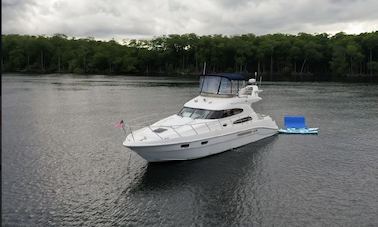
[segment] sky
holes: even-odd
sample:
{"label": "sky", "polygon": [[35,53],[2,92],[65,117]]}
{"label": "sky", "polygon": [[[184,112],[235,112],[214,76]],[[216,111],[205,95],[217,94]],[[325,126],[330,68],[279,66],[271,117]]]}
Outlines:
{"label": "sky", "polygon": [[199,35],[219,34],[232,35],[251,33],[258,35],[280,33],[296,34],[300,32],[313,33],[324,33],[334,34],[341,31],[351,34],[356,34],[378,30],[378,0],[2,0],[2,34],[52,35],[57,33],[64,34],[70,37],[93,37],[97,39],[108,40],[113,38],[117,40],[130,39],[142,39],[171,34],[195,33]]}

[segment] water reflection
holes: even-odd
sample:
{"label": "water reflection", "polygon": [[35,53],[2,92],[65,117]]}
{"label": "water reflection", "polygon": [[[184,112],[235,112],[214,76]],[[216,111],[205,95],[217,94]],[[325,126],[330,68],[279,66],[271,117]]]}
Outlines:
{"label": "water reflection", "polygon": [[[189,213],[190,220],[183,217],[183,220],[198,224],[205,223],[209,224],[222,223],[231,225],[237,223],[241,223],[240,215],[249,212],[249,208],[243,206],[246,199],[253,200],[253,204],[259,204],[259,197],[256,193],[255,190],[261,187],[255,182],[265,183],[270,180],[266,178],[264,182],[256,180],[264,174],[263,167],[270,155],[269,148],[276,141],[276,137],[271,137],[261,141],[219,154],[205,158],[189,161],[179,161],[160,163],[148,163],[144,171],[141,175],[139,179],[135,179],[132,186],[124,191],[117,204],[116,210],[124,210],[128,207],[132,206],[136,209],[148,209],[147,205],[134,198],[152,198],[146,203],[153,203],[153,206],[167,209],[171,206]],[[247,221],[258,220],[261,215],[258,207],[254,207],[254,216]],[[118,214],[117,219],[124,221],[129,214],[128,213]],[[144,224],[143,217],[139,217],[135,224]],[[248,195],[243,194],[248,191]]]}
{"label": "water reflection", "polygon": [[[187,161],[178,161],[158,163],[148,163],[145,171],[141,180],[137,185],[135,191],[153,188],[154,190],[168,186],[175,186],[184,184],[192,180],[194,184],[204,185],[210,183],[216,184],[221,179],[220,176],[226,176],[232,173],[232,178],[228,179],[234,183],[241,180],[246,173],[246,170],[253,170],[261,161],[262,153],[269,144],[274,142],[276,135],[257,142],[253,144],[248,145],[204,158]],[[236,164],[239,168],[234,168]]]}

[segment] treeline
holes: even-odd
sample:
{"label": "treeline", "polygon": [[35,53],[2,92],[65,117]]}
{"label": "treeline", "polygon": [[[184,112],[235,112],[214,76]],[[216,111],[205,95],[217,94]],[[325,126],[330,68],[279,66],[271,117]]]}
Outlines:
{"label": "treeline", "polygon": [[251,34],[232,36],[215,35],[199,36],[192,34],[162,36],[148,40],[126,40],[121,44],[113,40],[109,41],[97,41],[92,38],[78,39],[59,34],[52,36],[2,35],[2,72],[67,73],[94,74],[128,74],[132,73],[153,74],[199,74],[202,70],[203,62],[207,62],[207,72],[256,72],[264,76],[264,80],[344,80],[350,78],[365,78],[378,81],[378,31],[356,35],[348,35],[344,33],[338,33],[332,37],[326,34],[318,34],[314,35],[303,33],[297,35],[277,34],[258,36]]}

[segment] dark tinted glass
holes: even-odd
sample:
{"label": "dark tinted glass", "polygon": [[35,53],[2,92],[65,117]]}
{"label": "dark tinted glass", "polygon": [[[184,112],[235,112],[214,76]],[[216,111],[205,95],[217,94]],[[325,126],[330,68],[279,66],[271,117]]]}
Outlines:
{"label": "dark tinted glass", "polygon": [[218,119],[222,118],[223,114],[223,111],[212,111],[208,114],[207,119]]}
{"label": "dark tinted glass", "polygon": [[251,117],[244,117],[246,118],[242,118],[237,120],[233,122],[233,124],[237,124],[249,121],[253,120],[252,119]]}
{"label": "dark tinted glass", "polygon": [[187,107],[183,107],[181,111],[178,114],[179,116],[184,117],[190,117],[194,119],[219,119],[224,118],[238,114],[242,112],[243,112],[243,110],[238,108],[239,109],[232,109],[216,111],[200,109],[189,108]]}
{"label": "dark tinted glass", "polygon": [[244,110],[240,109],[227,109],[229,110],[215,111],[214,111],[208,115],[207,119],[219,119],[224,118],[238,114],[242,112]]}

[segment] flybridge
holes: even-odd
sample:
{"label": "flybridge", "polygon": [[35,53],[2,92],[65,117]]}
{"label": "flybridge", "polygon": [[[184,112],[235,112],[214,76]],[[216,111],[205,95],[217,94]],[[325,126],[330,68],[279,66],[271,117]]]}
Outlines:
{"label": "flybridge", "polygon": [[246,77],[241,74],[229,73],[224,73],[222,74],[210,74],[201,76],[200,81],[200,93],[206,95],[210,94],[211,95],[219,95],[234,96],[238,94],[239,89],[244,88],[246,84]]}

